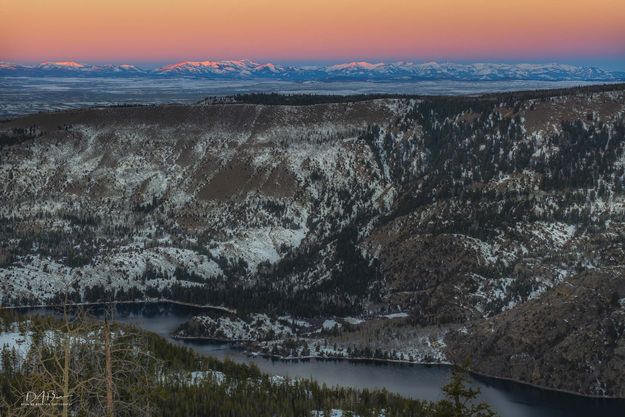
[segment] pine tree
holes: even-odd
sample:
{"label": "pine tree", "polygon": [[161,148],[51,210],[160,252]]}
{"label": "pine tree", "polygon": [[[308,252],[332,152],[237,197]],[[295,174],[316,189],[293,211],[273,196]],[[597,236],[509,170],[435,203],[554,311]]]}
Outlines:
{"label": "pine tree", "polygon": [[480,390],[475,388],[471,388],[468,381],[466,367],[455,366],[452,371],[451,381],[442,388],[445,398],[437,404],[437,416],[442,417],[495,417],[496,415],[491,409],[488,404],[483,402],[475,404],[474,402],[479,397]]}

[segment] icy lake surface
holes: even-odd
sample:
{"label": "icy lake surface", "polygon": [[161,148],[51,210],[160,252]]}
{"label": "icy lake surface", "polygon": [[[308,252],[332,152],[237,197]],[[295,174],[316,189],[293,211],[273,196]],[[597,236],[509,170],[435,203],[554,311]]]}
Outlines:
{"label": "icy lake surface", "polygon": [[208,96],[219,96],[253,92],[338,94],[394,93],[432,95],[453,95],[569,87],[594,84],[589,82],[573,81],[488,81],[474,82],[452,81],[377,82],[355,81],[325,82],[316,81],[302,82],[256,80],[245,80],[241,81],[188,78],[98,78],[73,77],[0,77],[0,119],[9,118],[31,113],[116,104],[194,103]]}

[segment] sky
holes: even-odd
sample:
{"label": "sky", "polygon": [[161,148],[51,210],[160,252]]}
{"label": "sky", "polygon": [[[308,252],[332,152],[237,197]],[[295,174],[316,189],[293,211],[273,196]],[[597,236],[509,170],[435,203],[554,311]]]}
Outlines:
{"label": "sky", "polygon": [[558,62],[599,66],[603,68],[625,70],[625,0],[293,0],[0,0],[0,60],[27,63],[57,60],[72,60],[91,63],[130,63],[146,65],[191,60],[248,58],[262,62],[297,63],[325,63],[357,60],[380,61],[409,60],[417,62],[433,60],[451,62]]}

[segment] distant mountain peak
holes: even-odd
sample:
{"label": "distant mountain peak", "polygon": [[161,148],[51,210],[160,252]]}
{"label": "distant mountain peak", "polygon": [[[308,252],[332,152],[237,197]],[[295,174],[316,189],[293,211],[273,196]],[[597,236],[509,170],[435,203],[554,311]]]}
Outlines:
{"label": "distant mountain peak", "polygon": [[206,60],[202,61],[184,61],[173,64],[169,64],[156,70],[162,72],[182,70],[193,69],[211,69],[234,68],[245,68],[258,66],[259,64],[249,60],[221,60],[217,61],[211,60]]}
{"label": "distant mountain peak", "polygon": [[16,69],[23,66],[21,66],[21,65],[9,62],[0,61],[0,69]]}
{"label": "distant mountain peak", "polygon": [[50,62],[44,62],[38,65],[42,68],[49,67],[75,68],[77,69],[80,68],[84,68],[87,66],[86,65],[73,61],[54,61]]}
{"label": "distant mountain peak", "polygon": [[270,63],[264,63],[266,64],[261,64],[256,67],[257,70],[267,70],[273,72],[277,72],[282,68]]}
{"label": "distant mountain peak", "polygon": [[356,61],[347,63],[338,64],[327,67],[327,69],[332,71],[343,70],[373,70],[384,67],[386,65],[383,63],[371,63],[364,61]]}

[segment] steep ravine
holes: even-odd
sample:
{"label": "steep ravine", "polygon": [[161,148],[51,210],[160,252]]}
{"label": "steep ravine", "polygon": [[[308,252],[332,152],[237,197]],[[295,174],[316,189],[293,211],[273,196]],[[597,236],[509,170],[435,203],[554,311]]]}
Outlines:
{"label": "steep ravine", "polygon": [[[161,298],[236,308],[245,329],[255,318],[276,327],[278,317],[302,318],[320,328],[327,319],[343,326],[305,336],[309,352],[324,338],[335,351],[439,361],[470,361],[475,371],[586,394],[625,397],[624,362],[625,266],[625,93],[620,85],[553,92],[503,94],[480,97],[391,98],[345,103],[270,105],[245,103],[102,108],[39,114],[0,123],[0,300],[3,305],[53,303],[67,296],[73,301],[137,300]],[[291,344],[292,332],[272,329],[264,333],[248,328],[270,353],[275,345],[303,353],[305,343]],[[215,332],[215,320],[204,319]]]}

